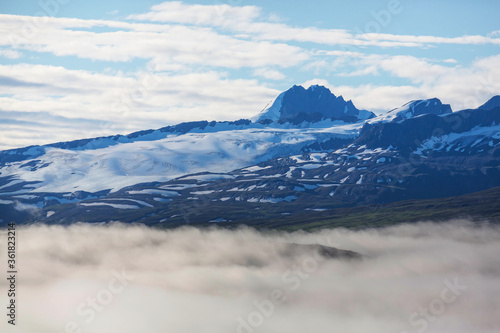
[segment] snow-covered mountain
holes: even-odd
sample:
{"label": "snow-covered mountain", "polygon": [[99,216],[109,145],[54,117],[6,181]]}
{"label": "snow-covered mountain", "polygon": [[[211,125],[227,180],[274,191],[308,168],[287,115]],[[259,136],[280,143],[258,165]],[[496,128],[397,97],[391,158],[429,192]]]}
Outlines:
{"label": "snow-covered mountain", "polygon": [[432,99],[422,100],[417,100],[409,102],[398,108],[393,109],[386,113],[372,119],[368,120],[368,123],[385,122],[400,122],[406,119],[426,114],[430,114],[441,115],[448,114],[452,112],[452,110],[449,104],[443,104],[437,97]]}
{"label": "snow-covered mountain", "polygon": [[[0,219],[21,221],[44,220],[49,222],[66,221],[101,221],[113,219],[136,221],[147,217],[156,223],[164,223],[173,216],[184,218],[187,213],[185,207],[192,207],[194,202],[208,201],[219,207],[234,204],[244,210],[250,205],[277,205],[273,211],[279,214],[295,209],[304,210],[320,204],[327,208],[400,200],[404,198],[436,197],[470,192],[500,185],[499,157],[500,109],[497,95],[479,109],[451,113],[451,108],[436,99],[412,102],[375,118],[371,112],[357,110],[352,103],[334,95],[325,87],[313,86],[308,89],[296,86],[278,96],[272,106],[253,119],[230,122],[192,122],[129,134],[28,147],[0,152]],[[207,221],[234,218],[205,213]],[[287,204],[296,205],[292,209]]]}

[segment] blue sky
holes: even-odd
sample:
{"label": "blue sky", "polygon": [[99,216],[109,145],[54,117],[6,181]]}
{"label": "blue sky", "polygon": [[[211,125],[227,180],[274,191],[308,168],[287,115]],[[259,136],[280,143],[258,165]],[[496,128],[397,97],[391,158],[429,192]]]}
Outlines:
{"label": "blue sky", "polygon": [[457,110],[478,106],[494,95],[500,94],[500,2],[492,0],[468,1],[385,0],[335,1],[247,1],[241,0],[187,1],[129,1],[26,0],[0,3],[0,149],[156,128],[183,121],[200,120],[232,120],[252,117],[280,92],[295,84],[309,85],[319,83],[327,86],[336,94],[352,100],[357,107],[380,113],[399,106],[410,100],[437,97]]}

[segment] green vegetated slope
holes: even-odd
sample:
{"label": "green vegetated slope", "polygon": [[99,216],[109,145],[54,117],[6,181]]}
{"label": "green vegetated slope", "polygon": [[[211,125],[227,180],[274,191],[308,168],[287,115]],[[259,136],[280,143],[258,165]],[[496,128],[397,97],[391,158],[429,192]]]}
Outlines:
{"label": "green vegetated slope", "polygon": [[[475,221],[487,221],[493,223],[500,223],[500,186],[492,189],[456,197],[443,198],[439,199],[402,201],[383,205],[372,205],[335,209],[322,212],[310,212],[297,215],[266,219],[247,220],[236,223],[227,222],[217,223],[218,226],[231,227],[245,224],[253,227],[286,230],[290,231],[297,230],[311,230],[325,228],[343,227],[357,229],[388,226],[408,222],[431,221],[444,221],[459,218],[466,218]],[[207,225],[206,223],[200,224],[195,223],[192,225]],[[171,227],[171,224],[163,226]]]}

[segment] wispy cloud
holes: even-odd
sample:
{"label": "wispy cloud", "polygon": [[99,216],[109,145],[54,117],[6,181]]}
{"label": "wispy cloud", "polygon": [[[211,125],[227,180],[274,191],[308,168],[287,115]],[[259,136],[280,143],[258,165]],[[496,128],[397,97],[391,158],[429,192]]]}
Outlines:
{"label": "wispy cloud", "polygon": [[276,70],[264,68],[259,68],[254,71],[254,76],[257,76],[272,80],[283,80],[286,76],[282,73]]}
{"label": "wispy cloud", "polygon": [[[49,17],[45,18],[46,23],[35,30],[36,38],[28,38],[18,34],[26,23],[25,16],[0,15],[0,31],[5,32],[0,38],[0,45],[22,50],[38,52],[47,52],[57,56],[73,56],[101,61],[126,62],[136,59],[152,59],[160,63],[182,63],[186,64],[234,68],[249,67],[259,67],[269,65],[288,67],[295,65],[308,58],[307,52],[295,46],[264,41],[255,41],[219,33],[209,28],[194,26],[148,24],[138,24],[97,20],[83,20]],[[108,32],[95,32],[86,30],[94,27],[106,27],[118,30]]]}
{"label": "wispy cloud", "polygon": [[205,5],[195,4],[191,5],[178,1],[169,1],[151,7],[151,11],[146,13],[130,15],[128,19],[158,22],[166,22],[199,25],[222,26],[230,26],[240,22],[249,22],[253,21],[261,16],[261,8],[254,6],[231,6],[227,4]]}
{"label": "wispy cloud", "polygon": [[150,12],[140,14],[130,15],[127,19],[155,22],[188,24],[217,27],[236,32],[254,34],[257,38],[265,40],[309,42],[328,45],[378,46],[383,47],[422,47],[428,44],[459,44],[472,45],[487,44],[500,45],[500,40],[494,32],[488,36],[479,36],[481,35],[450,37],[387,34],[381,33],[360,33],[343,29],[322,29],[314,27],[293,27],[286,24],[273,22],[267,17],[263,16],[259,7],[253,6],[230,6],[225,4],[213,5],[186,4],[179,1],[172,1],[153,6]]}
{"label": "wispy cloud", "polygon": [[0,56],[3,57],[10,59],[17,59],[21,57],[23,55],[19,52],[14,50],[8,49],[0,49]]}
{"label": "wispy cloud", "polygon": [[445,61],[440,64],[428,59],[424,59],[411,56],[397,56],[374,54],[361,54],[349,53],[334,60],[338,64],[349,62],[350,71],[340,65],[325,62],[315,64],[319,70],[339,70],[341,76],[352,76],[379,75],[383,72],[395,77],[408,80],[412,84],[399,86],[366,84],[357,86],[338,85],[332,84],[323,79],[316,79],[303,82],[306,86],[319,83],[327,86],[338,93],[354,100],[355,104],[363,108],[367,108],[377,111],[387,111],[392,108],[397,107],[413,99],[422,99],[437,97],[450,104],[455,111],[468,108],[476,108],[493,96],[500,93],[500,82],[494,78],[500,76],[500,56],[498,55],[476,60],[468,68],[454,62]]}

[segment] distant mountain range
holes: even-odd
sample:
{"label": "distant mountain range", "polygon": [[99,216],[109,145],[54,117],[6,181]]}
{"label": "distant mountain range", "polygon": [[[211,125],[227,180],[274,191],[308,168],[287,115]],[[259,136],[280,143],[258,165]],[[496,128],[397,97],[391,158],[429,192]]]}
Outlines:
{"label": "distant mountain range", "polygon": [[328,213],[338,209],[371,205],[382,205],[403,200],[418,200],[458,196],[500,186],[500,96],[495,96],[477,109],[452,112],[451,107],[437,99],[413,101],[379,116],[369,111],[357,109],[352,102],[336,96],[323,86],[294,87],[281,94],[253,119],[230,122],[198,121],[128,134],[88,139],[0,151],[0,224],[15,221],[20,223],[43,222],[47,223],[104,222],[116,220],[166,226],[194,223],[257,223],[266,219],[294,220],[294,216]]}

